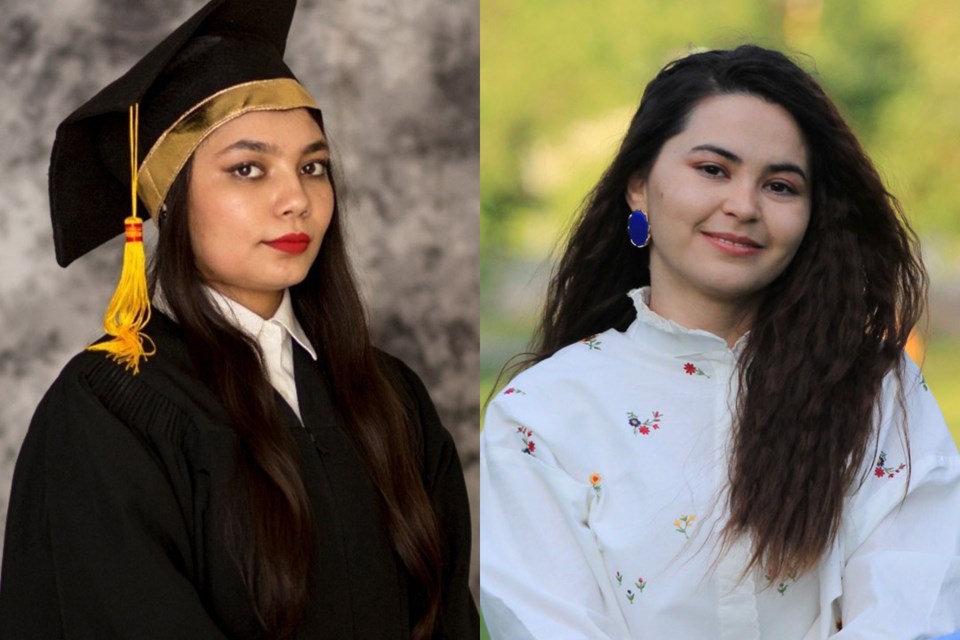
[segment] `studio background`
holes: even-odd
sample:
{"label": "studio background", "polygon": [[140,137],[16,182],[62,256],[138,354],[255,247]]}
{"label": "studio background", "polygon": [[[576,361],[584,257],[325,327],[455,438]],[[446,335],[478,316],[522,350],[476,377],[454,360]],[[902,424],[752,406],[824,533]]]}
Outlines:
{"label": "studio background", "polygon": [[[376,344],[407,362],[424,379],[445,425],[455,437],[468,483],[475,531],[477,524],[479,309],[478,268],[479,220],[479,27],[476,1],[300,0],[284,58],[321,106],[334,157],[345,180],[338,184],[350,233],[351,253],[368,304]],[[68,359],[101,334],[101,319],[120,272],[121,237],[61,270],[54,258],[46,183],[50,150],[58,122],[120,75],[204,4],[204,0],[143,0],[134,4],[113,0],[0,0],[0,327],[0,522],[4,522],[15,459],[36,404]]]}

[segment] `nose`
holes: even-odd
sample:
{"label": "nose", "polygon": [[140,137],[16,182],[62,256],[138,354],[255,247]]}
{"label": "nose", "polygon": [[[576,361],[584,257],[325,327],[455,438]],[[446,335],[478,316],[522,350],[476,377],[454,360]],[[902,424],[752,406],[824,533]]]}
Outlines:
{"label": "nose", "polygon": [[286,176],[278,186],[278,190],[275,209],[281,217],[296,216],[301,217],[309,214],[310,208],[310,198],[298,172],[294,172]]}
{"label": "nose", "polygon": [[749,222],[759,219],[760,213],[759,193],[753,181],[743,180],[731,182],[730,187],[723,204],[724,213],[738,218],[743,222]]}

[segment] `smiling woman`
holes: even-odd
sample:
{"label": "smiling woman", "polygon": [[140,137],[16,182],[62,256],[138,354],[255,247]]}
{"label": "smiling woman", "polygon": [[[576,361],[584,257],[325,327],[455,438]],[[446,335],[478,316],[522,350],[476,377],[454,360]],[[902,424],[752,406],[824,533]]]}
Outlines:
{"label": "smiling woman", "polygon": [[726,339],[731,346],[748,329],[764,289],[783,272],[798,250],[810,219],[811,193],[804,178],[809,173],[805,140],[792,116],[783,108],[747,94],[730,94],[706,98],[690,113],[686,127],[665,143],[648,175],[638,172],[627,182],[626,199],[631,209],[646,211],[657,238],[648,251],[652,282],[650,309],[687,327],[703,322],[703,328]]}
{"label": "smiling woman", "polygon": [[[281,59],[295,1],[212,0],[129,71],[74,112],[58,127],[49,176],[57,259],[65,266],[127,228],[123,275],[104,322],[107,335],[69,362],[37,408],[17,462],[7,523],[0,588],[0,638],[272,638],[469,638],[478,635],[478,618],[468,587],[470,544],[469,508],[457,451],[419,378],[405,364],[373,347],[344,244],[344,224],[319,106]],[[156,219],[159,230],[148,295],[139,207]],[[132,216],[120,216],[132,200]]]}
{"label": "smiling woman", "polygon": [[619,151],[586,201],[552,278],[539,327],[519,374],[490,403],[481,440],[481,603],[492,638],[652,638],[793,639],[930,637],[960,628],[960,457],[922,375],[903,353],[907,335],[922,313],[926,281],[913,233],[855,137],[813,78],[781,53],[745,45],[734,50],[696,53],[667,65],[647,87]]}

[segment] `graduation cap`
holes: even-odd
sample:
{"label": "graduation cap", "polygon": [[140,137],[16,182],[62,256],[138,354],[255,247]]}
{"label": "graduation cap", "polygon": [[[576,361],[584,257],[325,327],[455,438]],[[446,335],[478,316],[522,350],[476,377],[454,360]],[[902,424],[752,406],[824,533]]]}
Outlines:
{"label": "graduation cap", "polygon": [[[63,267],[127,229],[123,274],[104,321],[104,329],[115,339],[91,347],[105,351],[137,372],[140,357],[152,353],[139,331],[150,318],[140,226],[135,212],[138,199],[151,215],[157,215],[173,181],[199,144],[214,130],[234,118],[252,111],[310,108],[319,112],[319,108],[282,59],[297,0],[211,0],[123,75],[75,111],[58,126],[52,153],[49,180],[51,213],[57,262]],[[139,105],[137,115],[130,107]]]}

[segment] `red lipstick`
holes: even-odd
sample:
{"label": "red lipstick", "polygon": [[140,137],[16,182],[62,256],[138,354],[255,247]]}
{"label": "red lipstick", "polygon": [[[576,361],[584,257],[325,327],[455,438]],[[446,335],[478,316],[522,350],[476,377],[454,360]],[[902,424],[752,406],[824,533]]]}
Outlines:
{"label": "red lipstick", "polygon": [[706,240],[722,251],[730,255],[737,256],[748,256],[756,254],[763,248],[761,244],[749,238],[726,233],[710,232],[702,232]]}
{"label": "red lipstick", "polygon": [[291,233],[266,242],[267,245],[275,249],[286,253],[295,254],[300,254],[307,250],[311,238],[306,233]]}

